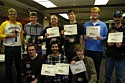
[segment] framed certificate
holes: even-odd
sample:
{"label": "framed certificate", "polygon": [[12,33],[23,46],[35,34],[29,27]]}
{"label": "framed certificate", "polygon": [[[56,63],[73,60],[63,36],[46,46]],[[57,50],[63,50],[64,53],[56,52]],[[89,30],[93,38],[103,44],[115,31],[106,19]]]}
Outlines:
{"label": "framed certificate", "polygon": [[81,73],[82,72],[86,71],[86,68],[84,63],[82,59],[81,61],[77,61],[76,64],[70,64],[70,67],[73,74]]}
{"label": "framed certificate", "polygon": [[47,32],[49,35],[47,38],[55,37],[60,36],[59,29],[59,27],[52,27],[54,28],[49,28],[48,27]]}
{"label": "framed certificate", "polygon": [[41,75],[54,76],[55,76],[55,65],[43,64],[42,65]]}
{"label": "framed certificate", "polygon": [[106,42],[122,42],[123,38],[123,32],[118,32],[114,33],[109,33],[108,36],[108,41]]}
{"label": "framed certificate", "polygon": [[87,26],[86,29],[86,35],[90,37],[95,37],[100,36],[100,26]]}
{"label": "framed certificate", "polygon": [[56,63],[56,74],[67,75],[69,75],[69,64],[60,63]]}
{"label": "framed certificate", "polygon": [[64,32],[64,35],[76,35],[77,33],[77,25],[75,24],[73,25],[64,25],[64,30],[67,32]]}

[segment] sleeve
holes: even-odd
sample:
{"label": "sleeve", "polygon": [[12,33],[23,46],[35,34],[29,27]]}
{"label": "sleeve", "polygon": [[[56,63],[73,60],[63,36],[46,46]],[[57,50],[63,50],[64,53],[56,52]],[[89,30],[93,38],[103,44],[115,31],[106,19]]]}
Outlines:
{"label": "sleeve", "polygon": [[[45,77],[44,75],[41,75],[42,64],[46,63],[45,62],[45,58],[43,56],[39,55],[40,56],[39,59],[38,63],[41,64],[40,65],[38,71],[37,70],[38,73],[36,77],[37,80],[38,78],[38,81],[44,81]],[[41,63],[39,63],[39,62],[40,62]]]}
{"label": "sleeve", "polygon": [[0,27],[0,39],[6,40],[4,39],[6,39],[6,35],[4,33],[4,29],[6,24],[7,23],[3,22]]}
{"label": "sleeve", "polygon": [[20,32],[21,39],[21,43],[24,44],[24,33],[23,28],[21,23],[19,23],[19,24],[21,28],[21,34]]}
{"label": "sleeve", "polygon": [[94,64],[93,60],[90,58],[89,59],[89,65],[88,63],[89,67],[90,77],[90,79],[89,83],[96,83],[97,79],[97,76]]}
{"label": "sleeve", "polygon": [[79,24],[79,34],[82,35],[83,35],[83,25],[81,24]]}
{"label": "sleeve", "polygon": [[107,26],[104,22],[104,35],[102,36],[104,41],[105,39],[106,41],[108,32]]}

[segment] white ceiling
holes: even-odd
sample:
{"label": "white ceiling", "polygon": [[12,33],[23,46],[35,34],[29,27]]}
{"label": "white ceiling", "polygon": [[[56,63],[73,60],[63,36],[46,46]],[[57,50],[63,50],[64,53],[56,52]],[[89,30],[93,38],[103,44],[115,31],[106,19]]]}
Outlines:
{"label": "white ceiling", "polygon": [[[35,10],[42,13],[46,16],[48,16],[52,14],[56,14],[58,15],[60,13],[66,13],[69,9],[73,9],[76,10],[77,14],[77,21],[81,22],[82,23],[83,23],[89,20],[90,14],[90,12],[89,12],[92,7],[94,7],[94,0],[49,0],[59,7],[55,8],[46,8],[31,0],[0,0],[1,1],[4,3],[4,6],[1,6],[0,9],[0,15],[1,17],[5,17],[6,16],[6,12],[8,8],[13,7],[17,9],[19,16],[20,19],[21,17],[23,21],[28,20],[28,16],[27,11],[29,8],[33,10]],[[125,12],[125,1],[123,0],[110,0],[106,6],[99,6],[99,7],[101,10],[100,20],[107,21],[107,20],[111,20],[112,19],[112,15],[114,11],[119,10],[123,10],[121,11]],[[65,21],[68,21],[62,18],[59,18]]]}

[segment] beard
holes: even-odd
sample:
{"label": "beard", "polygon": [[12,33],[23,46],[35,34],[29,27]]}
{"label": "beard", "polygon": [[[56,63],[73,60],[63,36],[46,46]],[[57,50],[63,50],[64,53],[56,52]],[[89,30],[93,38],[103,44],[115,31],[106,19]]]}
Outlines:
{"label": "beard", "polygon": [[57,50],[53,50],[52,53],[55,54],[59,52]]}
{"label": "beard", "polygon": [[120,20],[115,20],[116,25],[117,24],[120,24]]}

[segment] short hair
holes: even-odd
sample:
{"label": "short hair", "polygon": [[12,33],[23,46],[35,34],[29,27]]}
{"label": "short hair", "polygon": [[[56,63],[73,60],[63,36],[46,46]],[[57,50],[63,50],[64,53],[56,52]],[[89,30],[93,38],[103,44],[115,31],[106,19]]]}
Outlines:
{"label": "short hair", "polygon": [[102,11],[98,8],[100,7],[94,7],[92,8],[91,8],[90,12],[95,11],[99,13]]}
{"label": "short hair", "polygon": [[58,21],[58,16],[56,15],[51,15],[50,19],[52,19],[53,16],[57,18]]}
{"label": "short hair", "polygon": [[35,49],[36,51],[36,45],[34,44],[28,44],[27,47],[27,52],[29,47],[33,46]]}
{"label": "short hair", "polygon": [[69,9],[67,13],[68,14],[74,12],[72,13],[76,14],[76,11],[72,9]]}
{"label": "short hair", "polygon": [[81,43],[77,44],[75,44],[75,49],[76,51],[83,50],[84,50],[84,45]]}
{"label": "short hair", "polygon": [[11,8],[9,9],[8,10],[8,14],[11,13],[15,12],[16,15],[17,13],[16,9],[12,8]]}
{"label": "short hair", "polygon": [[31,12],[30,11],[29,16],[37,16],[38,18],[38,16],[37,12]]}
{"label": "short hair", "polygon": [[58,44],[58,47],[60,47],[59,41],[57,40],[55,41],[51,41],[50,44],[50,48],[51,48],[53,44]]}

